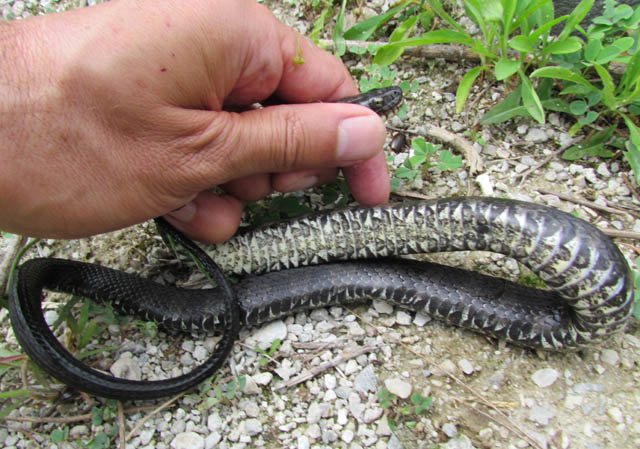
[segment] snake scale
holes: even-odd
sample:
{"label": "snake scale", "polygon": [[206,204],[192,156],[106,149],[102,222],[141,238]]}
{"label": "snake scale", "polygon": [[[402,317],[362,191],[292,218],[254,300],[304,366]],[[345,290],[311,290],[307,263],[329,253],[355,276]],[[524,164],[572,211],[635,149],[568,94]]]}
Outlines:
{"label": "snake scale", "polygon": [[[228,241],[207,250],[209,257],[182,235],[161,221],[157,222],[162,234],[193,252],[220,288],[203,290],[191,290],[157,284],[153,281],[96,265],[56,259],[31,259],[20,266],[11,286],[10,314],[16,337],[30,357],[47,372],[78,389],[105,397],[145,399],[169,395],[192,387],[216,370],[227,356],[241,324],[256,326],[300,310],[379,298],[412,310],[421,310],[448,323],[507,340],[523,346],[553,350],[571,350],[596,343],[623,329],[632,312],[633,292],[628,264],[613,242],[594,227],[569,214],[540,205],[498,198],[463,197],[438,199],[414,204],[351,208],[312,215],[243,232]],[[63,348],[45,324],[40,305],[42,288],[74,293],[100,301],[109,301],[122,312],[153,320],[168,328],[190,331],[216,329],[224,334],[210,360],[180,378],[151,381],[131,381],[106,375],[82,364]],[[500,279],[439,265],[392,257],[412,254],[464,250],[490,251],[512,257],[528,267],[547,284],[551,290],[537,290]],[[399,101],[399,89],[387,88],[345,100],[381,109]],[[243,276],[232,290],[215,266],[226,272]]]}

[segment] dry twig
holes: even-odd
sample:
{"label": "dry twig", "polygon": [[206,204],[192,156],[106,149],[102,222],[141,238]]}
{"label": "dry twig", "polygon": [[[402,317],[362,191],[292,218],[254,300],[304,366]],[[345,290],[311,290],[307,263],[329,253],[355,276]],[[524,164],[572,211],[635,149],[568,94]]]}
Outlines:
{"label": "dry twig", "polygon": [[599,228],[601,232],[602,232],[610,237],[615,238],[622,238],[629,239],[640,240],[640,233],[638,232],[621,230],[606,228]]}
{"label": "dry twig", "polygon": [[584,139],[580,137],[578,138],[572,139],[553,152],[542,160],[542,161],[523,172],[515,177],[522,177],[518,186],[522,186],[528,176],[532,173],[538,170],[560,154],[564,152],[568,148]]}
{"label": "dry twig", "polygon": [[307,381],[325,371],[351,359],[378,349],[378,345],[366,345],[368,346],[363,346],[351,352],[344,352],[338,357],[330,361],[316,367],[309,372],[298,376],[275,387],[274,390],[282,390]]}
{"label": "dry twig", "polygon": [[[405,55],[423,58],[440,58],[448,60],[457,61],[463,59],[475,61],[480,59],[478,54],[470,51],[465,46],[450,44],[433,44],[428,45],[405,47],[404,52]],[[381,46],[388,44],[388,42],[380,41],[361,41],[345,40],[347,48],[353,47],[368,48],[370,45]],[[623,75],[626,69],[626,65],[614,62],[609,64],[609,70],[617,75]],[[319,43],[321,47],[329,51],[335,50],[335,45],[333,41],[329,39],[319,39]],[[520,53],[510,50],[508,54],[510,58],[520,59]]]}
{"label": "dry twig", "polygon": [[138,421],[132,430],[125,436],[125,441],[127,441],[139,431],[145,423],[154,416],[159,413],[184,396],[187,392],[182,392],[164,403],[157,407],[151,412]]}
{"label": "dry twig", "polygon": [[625,173],[621,174],[623,180],[631,192],[632,194],[636,199],[636,200],[640,201],[640,195],[637,190],[632,184],[628,177]]}
{"label": "dry twig", "polygon": [[543,188],[537,188],[537,191],[544,194],[554,195],[561,199],[586,206],[593,209],[598,210],[609,213],[622,215],[626,215],[627,212],[619,209],[600,205],[594,202],[574,197],[570,195],[557,192],[553,191]]}
{"label": "dry twig", "polygon": [[119,400],[117,402],[117,420],[118,424],[119,442],[120,449],[126,449],[125,425],[123,403]]}

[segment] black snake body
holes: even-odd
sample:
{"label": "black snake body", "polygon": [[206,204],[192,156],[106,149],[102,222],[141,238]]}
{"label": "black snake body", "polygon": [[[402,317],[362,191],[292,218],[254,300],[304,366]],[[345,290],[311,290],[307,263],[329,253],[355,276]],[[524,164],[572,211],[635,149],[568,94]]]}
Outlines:
{"label": "black snake body", "polygon": [[[193,251],[207,273],[222,287],[215,290],[189,290],[157,284],[146,279],[91,264],[53,259],[33,259],[19,266],[10,290],[10,315],[17,339],[31,358],[47,372],[78,389],[102,396],[131,399],[144,399],[169,395],[193,386],[215,371],[227,356],[236,337],[239,322],[254,326],[299,310],[379,297],[413,310],[421,310],[447,322],[531,347],[555,350],[578,348],[600,341],[625,327],[632,310],[633,294],[630,273],[626,261],[612,241],[594,227],[573,216],[547,207],[505,199],[468,197],[441,199],[409,205],[355,208],[304,217],[243,233],[207,251],[224,272],[246,275],[234,288],[238,301],[212,261],[196,246],[160,220],[164,235]],[[75,293],[93,299],[112,302],[121,311],[157,321],[167,327],[186,330],[217,329],[224,335],[211,359],[187,375],[162,381],[131,381],[115,378],[84,366],[62,347],[45,324],[40,305],[42,288]],[[447,267],[388,257],[411,254],[480,249],[505,254],[527,266],[547,283],[551,291],[534,290],[505,281]],[[385,104],[385,95],[397,104],[399,89],[386,89],[347,100],[362,103]]]}
{"label": "black snake body", "polygon": [[[259,324],[295,311],[298,306],[316,307],[329,297],[337,302],[366,297],[380,297],[412,309],[427,311],[453,324],[478,330],[528,346],[556,350],[575,348],[594,343],[623,328],[631,312],[633,293],[629,270],[625,259],[612,241],[592,226],[569,214],[539,205],[504,199],[464,197],[440,199],[409,205],[346,209],[280,223],[237,236],[208,252],[225,272],[258,274],[273,271],[278,273],[254,278],[257,285],[247,293],[237,289],[248,324]],[[487,291],[481,288],[488,282],[483,277],[462,278],[459,272],[417,268],[416,264],[396,266],[397,261],[371,262],[367,265],[351,264],[328,268],[321,266],[310,274],[291,268],[341,260],[365,259],[460,250],[480,250],[500,253],[514,258],[531,269],[551,288],[553,292],[543,292],[517,287],[501,280]],[[504,287],[507,297],[515,291],[522,296],[517,300],[502,298],[499,289]],[[298,295],[289,292],[306,288],[308,292]],[[267,277],[275,288],[267,289]],[[312,279],[323,277],[317,286]],[[200,327],[198,323],[184,325]]]}

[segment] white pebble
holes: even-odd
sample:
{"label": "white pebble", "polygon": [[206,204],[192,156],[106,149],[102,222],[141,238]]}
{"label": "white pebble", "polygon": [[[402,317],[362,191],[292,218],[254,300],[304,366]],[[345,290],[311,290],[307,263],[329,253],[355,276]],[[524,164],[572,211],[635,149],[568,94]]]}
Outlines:
{"label": "white pebble", "polygon": [[535,384],[539,387],[544,388],[551,386],[557,379],[560,373],[556,370],[551,368],[546,368],[537,371],[532,375],[532,379]]}
{"label": "white pebble", "polygon": [[385,386],[389,392],[403,399],[409,398],[412,390],[412,385],[399,378],[389,378],[384,381]]}
{"label": "white pebble", "polygon": [[469,375],[473,373],[474,369],[472,364],[466,359],[460,359],[458,362],[458,366],[462,371],[464,374]]}
{"label": "white pebble", "polygon": [[205,441],[203,437],[198,434],[194,432],[184,432],[177,435],[171,442],[171,447],[174,449],[205,449]]}
{"label": "white pebble", "polygon": [[389,314],[393,313],[393,306],[389,303],[387,301],[377,300],[373,300],[372,303],[373,306],[376,311],[381,314]]}
{"label": "white pebble", "polygon": [[410,314],[402,310],[401,310],[397,312],[396,316],[396,320],[398,324],[403,325],[410,325],[412,320],[412,318]]}
{"label": "white pebble", "polygon": [[605,363],[612,366],[617,366],[619,362],[619,356],[617,351],[610,349],[605,349],[601,351],[600,355],[600,359]]}

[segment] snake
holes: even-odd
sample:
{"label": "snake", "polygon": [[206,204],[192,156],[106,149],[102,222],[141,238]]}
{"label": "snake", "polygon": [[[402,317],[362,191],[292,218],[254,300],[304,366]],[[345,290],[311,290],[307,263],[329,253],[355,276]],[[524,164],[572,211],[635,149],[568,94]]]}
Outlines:
{"label": "snake", "polygon": [[[241,231],[225,242],[202,249],[162,220],[156,221],[160,235],[171,243],[184,246],[217,286],[209,289],[188,289],[159,284],[149,279],[94,264],[53,258],[34,258],[19,265],[10,285],[9,312],[16,338],[30,358],[47,373],[78,390],[101,396],[122,399],[150,399],[169,395],[192,388],[220,368],[237,337],[239,326],[257,326],[303,310],[380,299],[410,310],[421,311],[447,323],[530,348],[557,351],[577,350],[596,344],[625,329],[633,309],[633,285],[628,263],[614,242],[594,226],[570,214],[543,205],[502,198],[474,197],[452,197],[402,204],[347,208],[317,213]],[[165,328],[188,332],[209,330],[223,334],[211,357],[191,372],[172,379],[135,381],[117,378],[94,369],[75,359],[57,340],[44,321],[41,305],[43,289],[76,294],[93,300],[110,302],[117,311],[154,321]],[[410,259],[404,256],[452,251],[487,251],[511,257],[528,268],[547,284],[548,289],[538,289],[476,272]],[[380,113],[400,103],[401,89],[389,86],[340,101],[365,105]],[[231,287],[225,275],[235,275],[239,280]]]}

